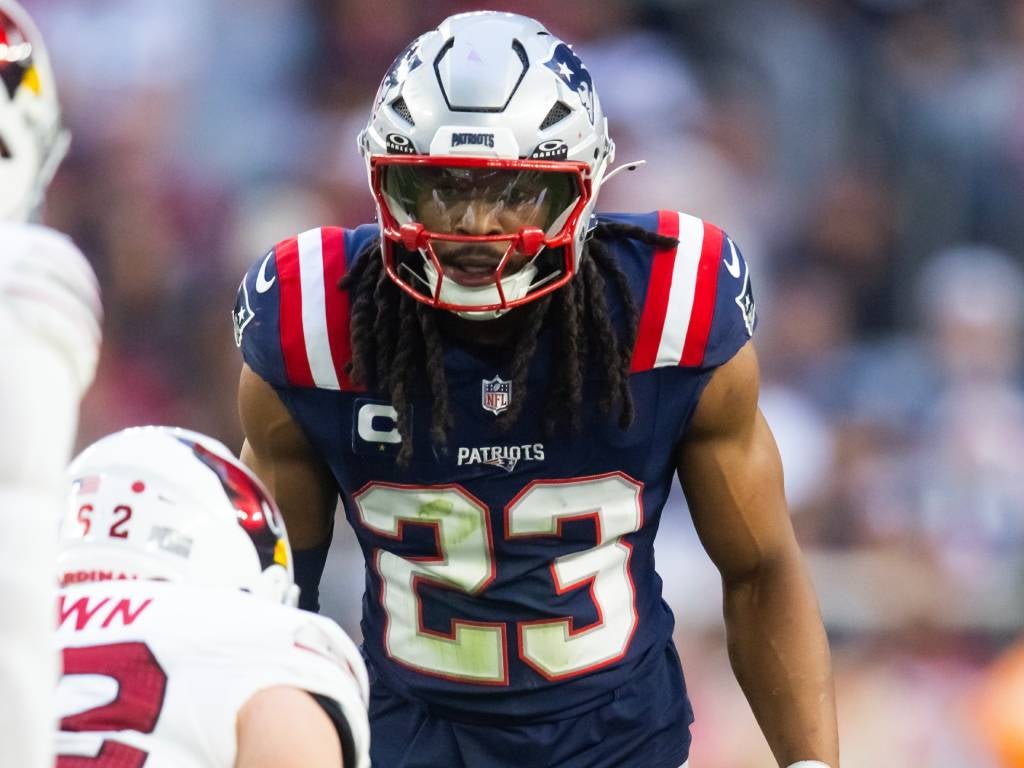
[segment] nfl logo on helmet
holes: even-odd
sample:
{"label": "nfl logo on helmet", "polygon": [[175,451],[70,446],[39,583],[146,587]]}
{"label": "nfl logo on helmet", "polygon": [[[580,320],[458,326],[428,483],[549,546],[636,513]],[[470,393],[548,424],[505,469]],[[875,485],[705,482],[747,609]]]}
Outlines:
{"label": "nfl logo on helmet", "polygon": [[497,374],[492,380],[482,380],[482,408],[497,415],[509,407],[511,399],[511,382],[502,379]]}

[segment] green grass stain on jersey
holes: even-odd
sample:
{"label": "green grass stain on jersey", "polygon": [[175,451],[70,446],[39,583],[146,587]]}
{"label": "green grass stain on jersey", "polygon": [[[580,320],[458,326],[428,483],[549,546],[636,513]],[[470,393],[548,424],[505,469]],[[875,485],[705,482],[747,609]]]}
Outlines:
{"label": "green grass stain on jersey", "polygon": [[479,510],[468,506],[456,506],[456,502],[445,499],[434,499],[420,505],[416,510],[417,517],[425,521],[436,520],[442,523],[444,544],[452,557],[458,555],[457,548],[468,539],[480,533],[481,525],[481,516]]}

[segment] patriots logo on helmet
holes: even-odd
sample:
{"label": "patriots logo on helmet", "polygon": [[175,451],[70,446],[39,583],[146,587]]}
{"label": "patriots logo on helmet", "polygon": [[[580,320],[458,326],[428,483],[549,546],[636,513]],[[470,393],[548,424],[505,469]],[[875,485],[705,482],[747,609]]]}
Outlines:
{"label": "patriots logo on helmet", "polygon": [[384,78],[380,86],[375,106],[382,104],[393,89],[397,87],[416,69],[422,64],[422,59],[419,53],[420,45],[419,38],[412,43],[395,59]]}
{"label": "patriots logo on helmet", "polygon": [[595,120],[594,107],[594,89],[591,75],[580,59],[566,43],[560,43],[555,46],[549,59],[543,63],[564,81],[567,86],[578,94],[592,124]]}

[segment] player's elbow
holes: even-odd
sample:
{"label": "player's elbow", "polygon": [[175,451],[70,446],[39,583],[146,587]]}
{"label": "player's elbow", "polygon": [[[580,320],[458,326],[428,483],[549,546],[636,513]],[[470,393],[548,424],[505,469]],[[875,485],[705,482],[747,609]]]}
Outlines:
{"label": "player's elbow", "polygon": [[753,590],[769,588],[789,581],[802,570],[802,560],[800,551],[794,539],[790,536],[781,541],[771,541],[745,552],[743,556],[733,557],[726,563],[719,563],[719,569],[726,592],[748,593]]}
{"label": "player's elbow", "polygon": [[252,696],[239,712],[237,720],[237,735],[238,747],[235,768],[336,768],[343,765],[341,746],[337,730],[329,717],[311,696],[304,691],[289,687],[276,687],[263,690]]}

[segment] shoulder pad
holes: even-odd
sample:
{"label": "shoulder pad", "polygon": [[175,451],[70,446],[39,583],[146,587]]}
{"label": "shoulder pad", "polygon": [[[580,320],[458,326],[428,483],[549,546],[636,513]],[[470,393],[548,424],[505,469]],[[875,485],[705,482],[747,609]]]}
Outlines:
{"label": "shoulder pad", "polygon": [[328,669],[305,662],[311,673],[316,669],[316,684],[295,682],[312,693],[318,693],[334,701],[339,709],[344,728],[339,728],[339,734],[343,739],[343,749],[346,753],[345,764],[349,766],[350,756],[356,768],[367,768],[369,764],[369,726],[367,715],[369,696],[368,674],[361,653],[345,632],[330,619],[302,611],[303,619],[296,625],[293,635],[293,653],[301,653],[329,665]]}
{"label": "shoulder pad", "polygon": [[0,287],[26,282],[48,280],[60,283],[62,288],[80,298],[81,302],[86,305],[97,322],[101,314],[98,283],[90,265],[71,238],[51,228],[32,224],[0,222]]}
{"label": "shoulder pad", "polygon": [[274,386],[343,390],[353,388],[346,369],[351,359],[351,342],[349,332],[349,300],[347,292],[337,288],[348,269],[349,260],[357,255],[366,241],[366,226],[352,231],[333,226],[309,230],[280,242],[251,267],[239,287],[233,316],[236,342],[246,363],[259,375]]}
{"label": "shoulder pad", "polygon": [[351,676],[355,682],[362,700],[367,703],[369,695],[368,679],[364,661],[360,652],[355,644],[337,624],[330,620],[315,614],[304,612],[304,620],[297,625],[294,632],[293,643],[296,648],[319,655],[332,662]]}
{"label": "shoulder pad", "polygon": [[70,238],[50,228],[25,223],[0,223],[0,309],[8,310],[19,331],[56,350],[68,362],[79,385],[84,390],[92,380],[96,366],[101,335],[102,310],[99,287],[91,266]]}
{"label": "shoulder pad", "polygon": [[719,228],[696,217],[673,211],[658,211],[658,233],[679,239],[678,247],[656,249],[650,266],[650,277],[643,306],[631,368],[634,373],[666,366],[713,368],[727,361],[744,345],[753,333],[756,322],[756,313],[747,265],[734,243]]}

